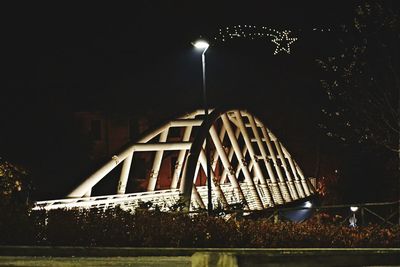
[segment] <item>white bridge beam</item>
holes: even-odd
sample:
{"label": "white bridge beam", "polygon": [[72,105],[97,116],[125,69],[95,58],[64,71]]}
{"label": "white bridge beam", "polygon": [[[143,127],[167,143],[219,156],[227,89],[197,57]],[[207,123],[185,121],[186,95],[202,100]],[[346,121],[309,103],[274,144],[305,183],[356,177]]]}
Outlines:
{"label": "white bridge beam", "polygon": [[[88,177],[68,195],[68,199],[37,202],[34,209],[75,208],[112,208],[118,205],[132,211],[142,201],[151,201],[158,205],[166,202],[163,209],[182,201],[186,204],[185,208],[205,208],[207,203],[207,187],[204,181],[196,181],[201,175],[201,169],[212,178],[212,187],[213,203],[219,201],[226,210],[233,204],[244,203],[245,209],[260,210],[279,204],[283,204],[315,194],[316,192],[296,162],[283,145],[263,123],[247,111],[237,110],[211,110],[207,121],[204,121],[204,110],[197,110],[165,123],[159,127],[145,133],[138,141],[110,159],[105,165]],[[147,192],[125,194],[130,174],[135,165],[133,160],[137,152],[155,153],[151,171],[147,181]],[[121,163],[123,164],[120,170],[118,186],[114,192],[108,196],[90,197],[93,187]],[[159,183],[163,188],[159,190],[158,183],[161,178],[160,173],[164,161],[170,154],[163,151],[178,151],[175,165],[170,183]],[[207,160],[204,150],[204,135],[205,131],[210,135],[212,158]],[[180,135],[171,137],[170,128],[181,128]],[[210,160],[210,173],[207,173],[206,161]],[[172,140],[179,140],[179,142],[168,142]],[[191,197],[190,207],[188,203]]]}
{"label": "white bridge beam", "polygon": [[111,160],[101,168],[94,173],[90,176],[80,185],[70,193],[67,197],[72,198],[79,198],[83,196],[95,185],[112,170],[128,157],[131,153],[143,151],[149,152],[150,151],[178,150],[186,149],[186,150],[190,149],[191,142],[178,142],[176,143],[167,143],[145,144],[136,144],[127,149],[117,156],[113,156]]}

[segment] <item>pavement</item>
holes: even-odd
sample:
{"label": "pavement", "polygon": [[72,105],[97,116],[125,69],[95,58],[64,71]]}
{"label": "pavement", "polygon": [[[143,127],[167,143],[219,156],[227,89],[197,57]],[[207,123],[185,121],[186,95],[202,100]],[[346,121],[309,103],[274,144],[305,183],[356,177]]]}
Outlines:
{"label": "pavement", "polygon": [[59,246],[55,247],[37,246],[0,246],[0,266],[139,266],[143,267],[174,266],[210,267],[215,266],[223,267],[290,266],[400,266],[400,248],[357,248],[353,249],[339,248],[275,248],[271,249],[255,248],[143,248],[121,247],[65,247]]}

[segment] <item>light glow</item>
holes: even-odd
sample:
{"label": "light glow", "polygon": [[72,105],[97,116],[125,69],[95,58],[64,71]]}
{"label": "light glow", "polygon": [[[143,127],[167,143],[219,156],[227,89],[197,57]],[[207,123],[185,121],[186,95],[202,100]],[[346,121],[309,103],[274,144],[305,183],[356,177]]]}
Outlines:
{"label": "light glow", "polygon": [[352,212],[356,212],[358,209],[359,208],[355,206],[351,206],[353,207],[350,207],[350,209]]}
{"label": "light glow", "polygon": [[199,40],[194,43],[193,44],[195,48],[200,49],[207,49],[209,47],[209,43],[203,40]]}
{"label": "light glow", "polygon": [[307,208],[311,208],[312,207],[312,203],[309,201],[308,201],[304,203],[304,207]]}

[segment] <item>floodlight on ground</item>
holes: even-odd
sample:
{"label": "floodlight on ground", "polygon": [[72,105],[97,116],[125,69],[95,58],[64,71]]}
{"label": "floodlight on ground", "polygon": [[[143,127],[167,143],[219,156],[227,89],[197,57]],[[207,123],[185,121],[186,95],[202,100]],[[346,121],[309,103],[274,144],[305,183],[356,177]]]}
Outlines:
{"label": "floodlight on ground", "polygon": [[307,208],[311,208],[312,207],[312,203],[310,201],[306,201],[304,204],[304,207]]}

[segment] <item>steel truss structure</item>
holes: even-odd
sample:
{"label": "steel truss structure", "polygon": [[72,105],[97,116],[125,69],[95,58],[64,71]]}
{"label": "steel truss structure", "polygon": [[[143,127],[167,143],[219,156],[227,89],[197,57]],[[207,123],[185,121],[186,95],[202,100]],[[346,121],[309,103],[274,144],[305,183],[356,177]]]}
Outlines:
{"label": "steel truss structure", "polygon": [[[240,203],[243,208],[251,210],[261,210],[284,204],[316,194],[315,190],[298,165],[288,151],[276,137],[261,121],[246,110],[222,110],[215,109],[204,119],[204,110],[198,110],[180,117],[146,133],[138,141],[111,158],[109,162],[88,177],[64,199],[37,202],[35,208],[48,210],[60,208],[113,208],[117,206],[133,210],[138,207],[140,202],[150,201],[164,211],[179,203],[187,210],[199,209],[207,207],[207,186],[198,182],[201,173],[207,175],[205,141],[208,135],[211,152],[210,164],[211,168],[210,174],[212,179],[212,195],[213,205],[228,209]],[[126,194],[126,190],[130,173],[135,166],[132,161],[134,154],[139,152],[151,152],[155,154],[150,174],[147,179],[147,192]],[[91,197],[92,188],[97,184],[119,165],[121,165],[118,184],[115,194],[111,195]],[[166,151],[177,151],[177,159],[170,184],[168,189],[156,190],[156,186],[160,177],[159,173],[163,160],[166,156]],[[180,135],[171,142],[170,133],[172,128],[181,128]]]}

